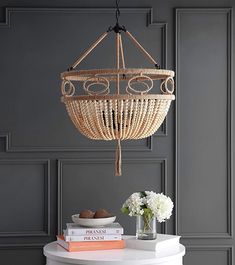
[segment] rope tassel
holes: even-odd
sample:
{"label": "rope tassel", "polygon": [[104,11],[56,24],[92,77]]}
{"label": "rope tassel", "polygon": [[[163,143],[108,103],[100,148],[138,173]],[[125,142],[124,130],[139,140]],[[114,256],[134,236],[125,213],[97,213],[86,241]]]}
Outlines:
{"label": "rope tassel", "polygon": [[115,169],[115,175],[117,176],[121,176],[122,174],[121,168],[122,164],[121,149],[121,143],[120,139],[118,139],[118,143],[116,149],[116,154]]}

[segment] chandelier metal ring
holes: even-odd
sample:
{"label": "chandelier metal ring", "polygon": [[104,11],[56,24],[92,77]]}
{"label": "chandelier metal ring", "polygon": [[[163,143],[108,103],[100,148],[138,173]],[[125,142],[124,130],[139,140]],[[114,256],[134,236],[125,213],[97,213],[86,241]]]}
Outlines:
{"label": "chandelier metal ring", "polygon": [[[99,75],[103,77],[107,78],[108,81],[112,81],[116,82],[117,80],[117,75],[119,75],[120,81],[127,81],[133,77],[141,74],[145,76],[147,75],[149,77],[153,80],[159,80],[164,79],[164,80],[168,77],[174,77],[174,71],[162,69],[140,68],[126,68],[112,69],[108,68],[106,69],[102,69],[80,70],[76,70],[68,71],[61,73],[61,77],[63,80],[78,81],[86,81],[88,77],[89,79],[90,77],[90,81],[96,81],[96,79],[95,75]],[[142,77],[141,80],[145,80],[148,78]]]}
{"label": "chandelier metal ring", "polygon": [[134,94],[118,94],[120,95],[113,94],[109,94],[107,95],[81,95],[73,96],[71,97],[66,95],[62,97],[61,98],[61,102],[65,103],[70,102],[75,102],[80,100],[83,101],[94,101],[92,102],[99,100],[117,100],[115,101],[122,100],[140,100],[144,99],[149,100],[149,99],[162,100],[168,100],[170,101],[175,100],[175,95],[171,94],[148,94],[144,95]]}

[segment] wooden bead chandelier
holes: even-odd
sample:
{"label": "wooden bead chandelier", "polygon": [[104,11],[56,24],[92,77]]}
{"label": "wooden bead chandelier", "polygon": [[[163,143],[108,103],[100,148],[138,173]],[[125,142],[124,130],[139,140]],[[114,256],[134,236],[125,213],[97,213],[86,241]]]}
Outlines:
{"label": "wooden bead chandelier", "polygon": [[[62,96],[61,100],[65,104],[68,114],[76,128],[85,136],[93,140],[117,140],[118,142],[116,153],[116,175],[121,175],[121,140],[132,140],[145,138],[150,136],[156,132],[163,122],[168,112],[171,102],[176,97],[172,94],[174,91],[174,71],[160,69],[159,65],[153,58],[124,26],[120,26],[118,22],[120,12],[117,4],[116,16],[117,22],[115,26],[111,27],[92,44],[66,72],[61,73],[62,82],[61,87]],[[116,68],[106,69],[76,70],[75,69],[98,44],[101,43],[110,32],[116,32]],[[122,34],[127,36],[154,65],[154,68],[126,68],[122,40]],[[160,89],[162,94],[148,94],[153,87],[153,80],[161,80]],[[75,95],[77,84],[81,84],[86,94],[84,95]],[[116,93],[112,94],[110,93],[112,81],[115,83]]]}

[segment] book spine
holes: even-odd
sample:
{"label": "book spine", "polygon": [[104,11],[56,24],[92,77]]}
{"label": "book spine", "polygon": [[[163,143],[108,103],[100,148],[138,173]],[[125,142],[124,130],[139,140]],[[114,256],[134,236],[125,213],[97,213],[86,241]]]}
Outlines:
{"label": "book spine", "polygon": [[103,250],[119,249],[123,249],[125,247],[125,243],[122,239],[121,241],[110,241],[109,243],[107,240],[105,245],[104,242],[92,242],[96,244],[89,245],[91,244],[89,244],[77,246],[71,245],[74,243],[69,243],[71,244],[67,250],[70,252],[81,251],[86,251]]}
{"label": "book spine", "polygon": [[88,229],[83,229],[67,228],[65,234],[66,235],[71,236],[88,235],[96,236],[97,235],[102,235],[106,234],[119,235],[123,234],[123,228],[106,228]]}
{"label": "book spine", "polygon": [[69,248],[69,243],[65,241],[64,240],[61,236],[57,236],[57,244],[58,244],[64,248],[68,250]]}
{"label": "book spine", "polygon": [[115,241],[123,239],[121,235],[85,235],[83,236],[64,236],[66,242],[71,242],[88,241]]}

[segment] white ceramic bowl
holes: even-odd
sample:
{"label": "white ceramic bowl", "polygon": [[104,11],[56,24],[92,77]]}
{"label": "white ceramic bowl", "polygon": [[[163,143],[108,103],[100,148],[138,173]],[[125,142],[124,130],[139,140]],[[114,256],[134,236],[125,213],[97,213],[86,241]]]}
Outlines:
{"label": "white ceramic bowl", "polygon": [[116,218],[116,216],[113,216],[105,218],[79,218],[79,214],[74,214],[76,215],[72,215],[72,218],[73,222],[81,226],[92,227],[98,227],[108,225],[114,222]]}

